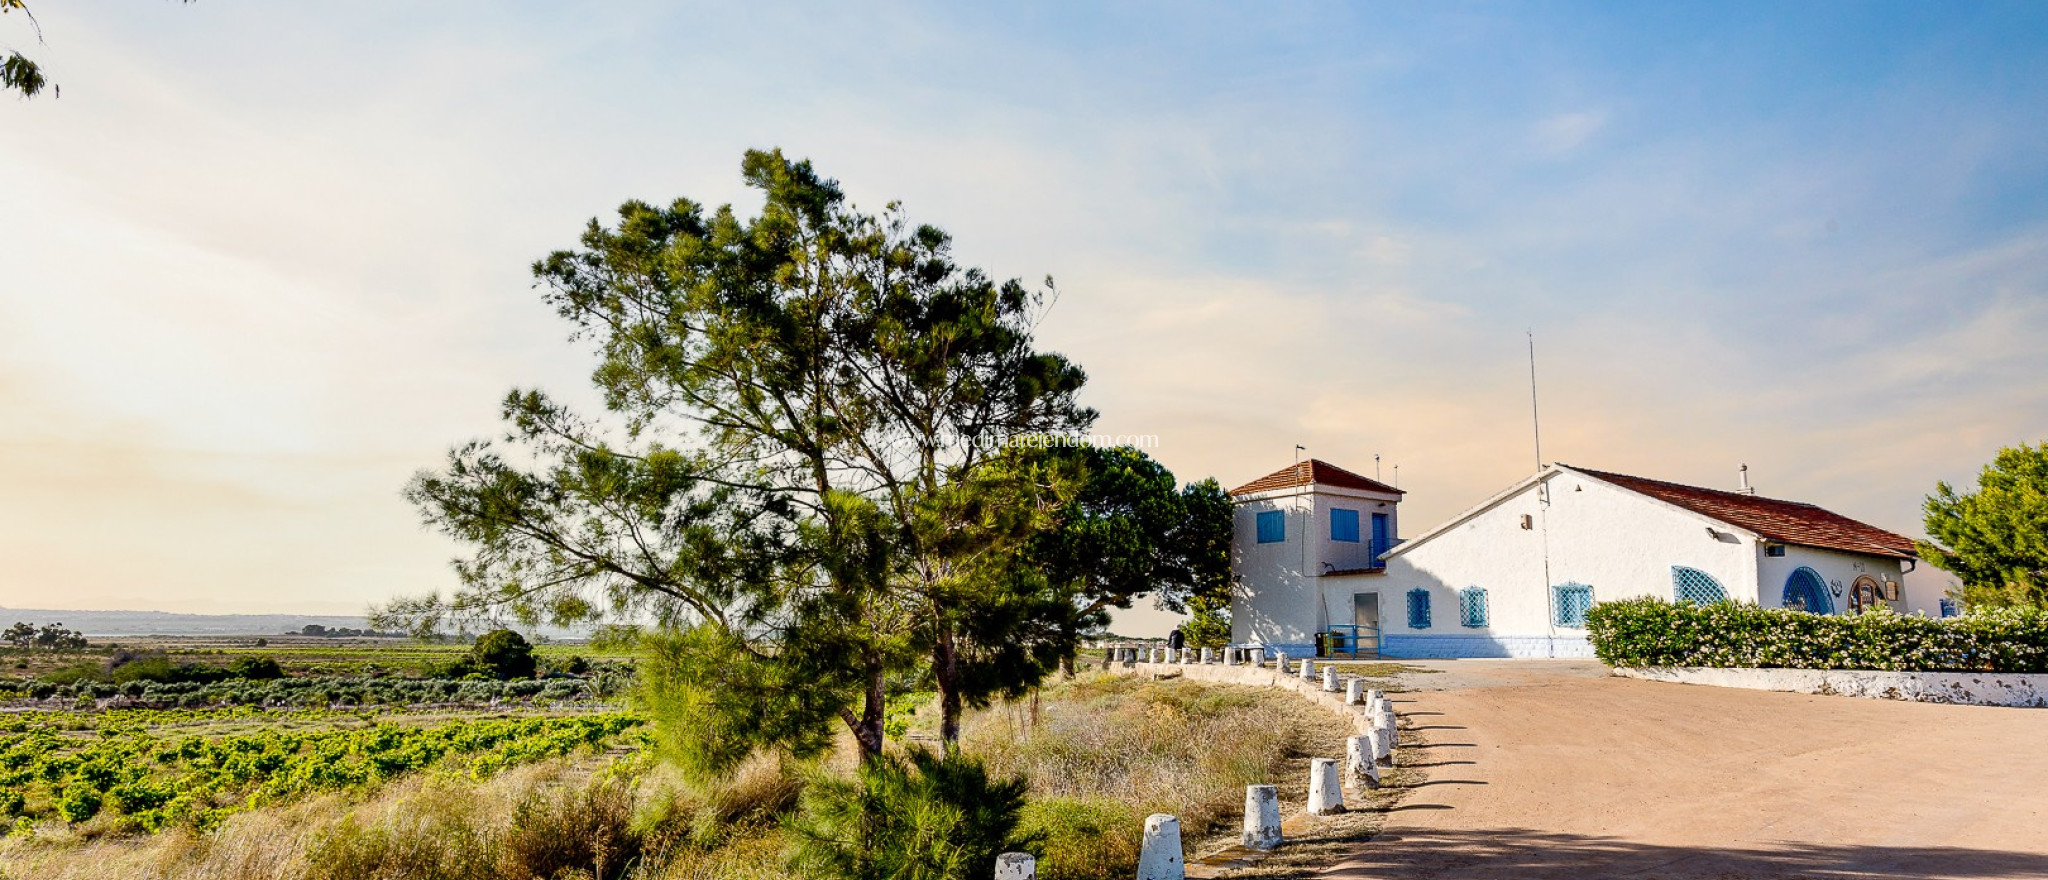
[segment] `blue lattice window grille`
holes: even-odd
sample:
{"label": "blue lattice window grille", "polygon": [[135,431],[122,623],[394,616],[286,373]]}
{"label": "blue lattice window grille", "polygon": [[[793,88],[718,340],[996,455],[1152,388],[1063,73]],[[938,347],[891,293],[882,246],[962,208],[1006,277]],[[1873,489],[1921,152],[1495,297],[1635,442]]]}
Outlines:
{"label": "blue lattice window grille", "polygon": [[1584,584],[1571,583],[1553,587],[1554,622],[1559,627],[1585,628],[1587,613],[1593,603],[1592,587]]}
{"label": "blue lattice window grille", "polygon": [[1682,604],[1710,604],[1728,599],[1725,590],[1716,579],[1702,571],[1684,566],[1673,566],[1674,600]]}
{"label": "blue lattice window grille", "polygon": [[1429,590],[1421,588],[1411,589],[1407,594],[1408,625],[1410,629],[1420,630],[1431,628],[1431,602]]}
{"label": "blue lattice window grille", "polygon": [[1823,614],[1832,613],[1831,591],[1823,578],[1811,568],[1801,566],[1788,578],[1782,597],[1781,605],[1785,608]]}
{"label": "blue lattice window grille", "polygon": [[1258,513],[1256,517],[1257,533],[1257,544],[1284,542],[1285,538],[1285,514],[1281,511],[1264,511]]}
{"label": "blue lattice window grille", "polygon": [[1960,609],[1957,602],[1953,599],[1949,598],[1943,598],[1939,600],[1940,612],[1942,618],[1958,617],[1960,613]]}
{"label": "blue lattice window grille", "polygon": [[1477,587],[1468,587],[1458,591],[1461,626],[1472,628],[1479,628],[1488,626],[1488,606],[1486,589]]}
{"label": "blue lattice window grille", "polygon": [[1361,541],[1360,519],[1358,510],[1342,509],[1332,509],[1330,523],[1331,530],[1330,537],[1332,541],[1356,543]]}

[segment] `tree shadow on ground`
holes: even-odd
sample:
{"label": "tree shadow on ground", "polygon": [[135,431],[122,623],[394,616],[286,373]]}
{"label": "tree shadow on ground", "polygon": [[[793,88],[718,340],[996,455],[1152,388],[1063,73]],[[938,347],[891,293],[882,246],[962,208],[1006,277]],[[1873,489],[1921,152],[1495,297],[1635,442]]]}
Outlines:
{"label": "tree shadow on ground", "polygon": [[[1398,877],[1419,880],[1497,880],[1501,878],[1552,878],[1578,880],[1605,878],[1662,878],[1666,880],[1846,880],[1850,878],[2048,878],[2048,856],[2037,853],[1931,846],[1869,846],[1797,843],[1724,848],[1651,845],[1595,835],[1519,829],[1453,831],[1406,828],[1382,834],[1320,876],[1336,878]],[[1404,804],[1396,809],[1425,810],[1437,804]]]}

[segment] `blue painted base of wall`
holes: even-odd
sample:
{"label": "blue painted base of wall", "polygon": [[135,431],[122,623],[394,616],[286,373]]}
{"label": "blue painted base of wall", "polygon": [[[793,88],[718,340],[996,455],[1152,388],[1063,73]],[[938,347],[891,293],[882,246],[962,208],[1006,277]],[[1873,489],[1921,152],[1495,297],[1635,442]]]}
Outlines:
{"label": "blue painted base of wall", "polygon": [[1458,658],[1590,658],[1595,655],[1586,637],[1537,635],[1529,636],[1505,635],[1387,635],[1382,638],[1382,657],[1403,659]]}

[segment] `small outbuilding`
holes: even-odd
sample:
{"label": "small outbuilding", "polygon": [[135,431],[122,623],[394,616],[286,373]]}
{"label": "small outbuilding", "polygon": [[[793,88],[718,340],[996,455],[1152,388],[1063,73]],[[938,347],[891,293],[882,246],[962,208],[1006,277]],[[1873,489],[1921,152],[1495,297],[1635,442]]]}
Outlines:
{"label": "small outbuilding", "polygon": [[[1810,504],[1760,497],[1746,486],[1729,492],[1555,463],[1413,539],[1397,539],[1399,490],[1321,462],[1309,461],[1233,490],[1238,510],[1234,549],[1233,642],[1278,647],[1298,656],[1321,647],[1321,652],[1404,658],[1591,656],[1583,624],[1593,602],[1646,595],[1693,603],[1732,599],[1817,613],[1856,613],[1882,604],[1903,611],[1942,612],[1938,597],[1907,597],[1900,582],[1916,561],[1913,540]],[[1360,516],[1385,518],[1366,541],[1355,524]]]}

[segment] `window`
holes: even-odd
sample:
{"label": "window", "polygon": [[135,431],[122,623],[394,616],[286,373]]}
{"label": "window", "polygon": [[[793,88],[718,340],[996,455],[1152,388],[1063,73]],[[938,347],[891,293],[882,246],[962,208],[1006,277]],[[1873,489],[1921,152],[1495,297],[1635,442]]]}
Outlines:
{"label": "window", "polygon": [[1359,511],[1347,509],[1331,509],[1330,536],[1331,541],[1358,543],[1361,539]]}
{"label": "window", "polygon": [[1939,599],[1940,617],[1945,618],[1958,617],[1960,610],[1958,604],[1954,599],[1948,598]]}
{"label": "window", "polygon": [[1681,604],[1708,604],[1726,600],[1727,596],[1723,587],[1716,579],[1702,571],[1684,566],[1673,566],[1674,601]]}
{"label": "window", "polygon": [[1430,595],[1427,589],[1417,588],[1407,593],[1408,628],[1416,630],[1427,629],[1431,627],[1431,616]]}
{"label": "window", "polygon": [[1488,623],[1487,598],[1486,590],[1478,587],[1467,587],[1458,592],[1460,607],[1461,624],[1466,627],[1475,628],[1487,627]]}
{"label": "window", "polygon": [[1285,514],[1281,511],[1264,511],[1257,514],[1257,543],[1263,544],[1281,542],[1285,541]]}
{"label": "window", "polygon": [[1811,568],[1801,567],[1789,577],[1783,592],[1781,604],[1785,608],[1823,614],[1832,613],[1831,590],[1821,576]]}
{"label": "window", "polygon": [[1781,558],[1786,556],[1786,547],[1781,544],[1772,544],[1766,546],[1766,555],[1769,557]]}
{"label": "window", "polygon": [[1592,587],[1584,584],[1571,583],[1553,587],[1554,622],[1558,627],[1585,628],[1587,613],[1593,602]]}

